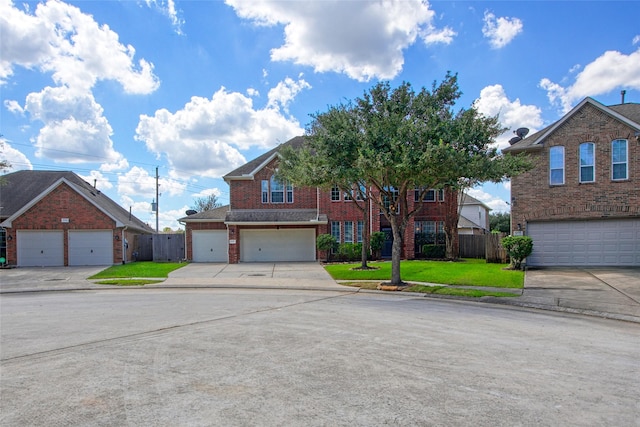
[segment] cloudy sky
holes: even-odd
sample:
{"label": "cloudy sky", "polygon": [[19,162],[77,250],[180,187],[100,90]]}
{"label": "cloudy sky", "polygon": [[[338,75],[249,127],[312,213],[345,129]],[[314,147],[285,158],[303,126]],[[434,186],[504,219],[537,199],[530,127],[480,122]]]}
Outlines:
{"label": "cloudy sky", "polygon": [[[442,80],[448,70],[457,73],[463,95],[455,108],[469,108],[474,102],[483,114],[497,115],[509,130],[495,142],[503,148],[518,127],[540,130],[588,96],[608,105],[621,103],[621,90],[626,90],[626,102],[640,102],[640,3],[633,1],[365,1],[185,1],[173,0],[46,2],[0,0],[0,132],[3,136],[0,157],[12,163],[10,170],[73,170],[152,226],[156,226],[150,203],[155,197],[155,172],[158,167],[160,187],[160,227],[179,228],[177,221],[197,198],[214,193],[222,203],[228,203],[228,185],[219,177],[275,146],[303,133],[312,113],[325,111],[328,106],[359,97],[378,81],[389,80],[393,87],[407,80],[417,89]],[[507,183],[476,188],[471,193],[497,211],[508,211],[509,192]]]}

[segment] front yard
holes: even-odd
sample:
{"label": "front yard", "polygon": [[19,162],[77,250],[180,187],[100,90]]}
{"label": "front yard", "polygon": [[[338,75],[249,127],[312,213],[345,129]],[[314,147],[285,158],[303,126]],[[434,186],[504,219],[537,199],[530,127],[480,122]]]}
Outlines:
{"label": "front yard", "polygon": [[[454,295],[472,296],[474,297],[490,295],[497,296],[507,296],[500,292],[476,290],[466,289],[459,287],[480,287],[522,289],[524,281],[524,271],[507,270],[508,264],[493,264],[487,263],[483,260],[471,259],[465,259],[457,262],[437,261],[424,261],[418,260],[401,262],[401,274],[402,280],[414,285],[406,290],[417,292],[424,292]],[[341,264],[329,264],[324,267],[334,279],[348,285],[375,288],[371,284],[389,280],[391,276],[391,264],[388,260],[383,262],[371,262],[367,264],[375,269],[358,271],[359,263]],[[447,287],[437,286],[423,286],[419,284],[433,284],[448,285]]]}

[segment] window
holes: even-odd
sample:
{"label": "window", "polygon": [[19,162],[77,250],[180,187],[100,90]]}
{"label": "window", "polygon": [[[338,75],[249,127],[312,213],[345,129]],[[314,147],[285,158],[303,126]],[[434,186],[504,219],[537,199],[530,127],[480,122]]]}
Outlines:
{"label": "window", "polygon": [[620,139],[612,141],[612,150],[611,148],[612,156],[612,180],[623,180],[628,179],[628,155],[627,140]]}
{"label": "window", "polygon": [[274,176],[269,180],[261,180],[261,199],[262,203],[286,203],[293,203],[293,186],[290,184],[284,184],[278,181]]}
{"label": "window", "polygon": [[444,201],[444,189],[440,189],[439,191],[438,189],[438,200],[440,201]]}
{"label": "window", "polygon": [[353,243],[353,221],[345,221],[344,224],[344,242],[347,243]]}
{"label": "window", "polygon": [[340,195],[341,193],[339,188],[335,186],[331,188],[331,201],[340,201]]}
{"label": "window", "polygon": [[331,224],[331,234],[336,240],[339,244],[341,241],[340,222],[336,221],[332,221]]}
{"label": "window", "polygon": [[[399,193],[396,189],[392,187],[386,194],[383,194],[383,205],[385,209],[385,210],[389,211],[391,206],[391,201],[393,201],[393,204],[396,210],[393,214],[397,214],[399,213],[399,209],[400,207],[398,201]],[[389,196],[389,192],[391,197],[392,200],[390,200]]]}
{"label": "window", "polygon": [[267,180],[262,180],[261,184],[262,192],[262,203],[268,203],[269,201],[269,181]]}
{"label": "window", "polygon": [[363,241],[363,235],[364,225],[364,221],[360,220],[361,221],[357,221],[356,240],[357,243],[362,243]]}
{"label": "window", "polygon": [[364,185],[360,184],[359,186],[359,190],[356,191],[356,200],[358,201],[362,201],[366,195],[366,188]]}
{"label": "window", "polygon": [[556,146],[550,148],[550,185],[563,185],[565,177],[564,174],[564,146]]}
{"label": "window", "polygon": [[594,148],[595,144],[588,142],[580,144],[579,150],[580,162],[580,170],[579,179],[581,183],[590,182],[595,182],[595,157]]}

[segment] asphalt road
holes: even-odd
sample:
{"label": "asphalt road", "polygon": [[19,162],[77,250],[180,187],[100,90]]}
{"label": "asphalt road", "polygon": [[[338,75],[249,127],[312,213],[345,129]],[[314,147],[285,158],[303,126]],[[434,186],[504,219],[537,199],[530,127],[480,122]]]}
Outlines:
{"label": "asphalt road", "polygon": [[639,324],[566,314],[390,294],[274,290],[190,289],[125,290],[9,294],[0,296],[0,425],[5,426],[277,426],[376,425],[570,426],[597,425],[638,426],[640,407],[638,401],[640,330]]}

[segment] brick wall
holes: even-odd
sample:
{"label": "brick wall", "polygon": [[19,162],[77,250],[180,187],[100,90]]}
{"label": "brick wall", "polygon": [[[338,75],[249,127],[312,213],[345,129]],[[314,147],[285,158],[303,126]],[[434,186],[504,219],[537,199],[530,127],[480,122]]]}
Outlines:
{"label": "brick wall", "polygon": [[[17,264],[17,235],[16,230],[64,230],[64,265],[68,266],[68,230],[113,230],[114,242],[116,235],[120,238],[120,232],[115,229],[115,222],[109,217],[64,183],[52,191],[12,222],[12,228],[7,229],[7,236],[11,236],[12,244],[8,244],[7,251],[7,263],[12,264]],[[114,243],[113,263],[118,263],[122,262],[122,245]],[[61,222],[64,217],[69,222]]]}
{"label": "brick wall", "polygon": [[[640,216],[640,144],[635,139],[634,130],[587,103],[550,136],[545,140],[543,149],[530,153],[536,166],[533,170],[512,179],[511,188],[512,202],[512,229],[517,231],[519,223],[524,231],[528,221],[552,220],[587,219],[636,217]],[[612,181],[611,176],[611,142],[616,139],[628,139],[628,179],[623,181]],[[579,145],[584,142],[595,142],[595,183],[579,183]],[[554,146],[565,146],[565,185],[549,186],[549,149]]]}

